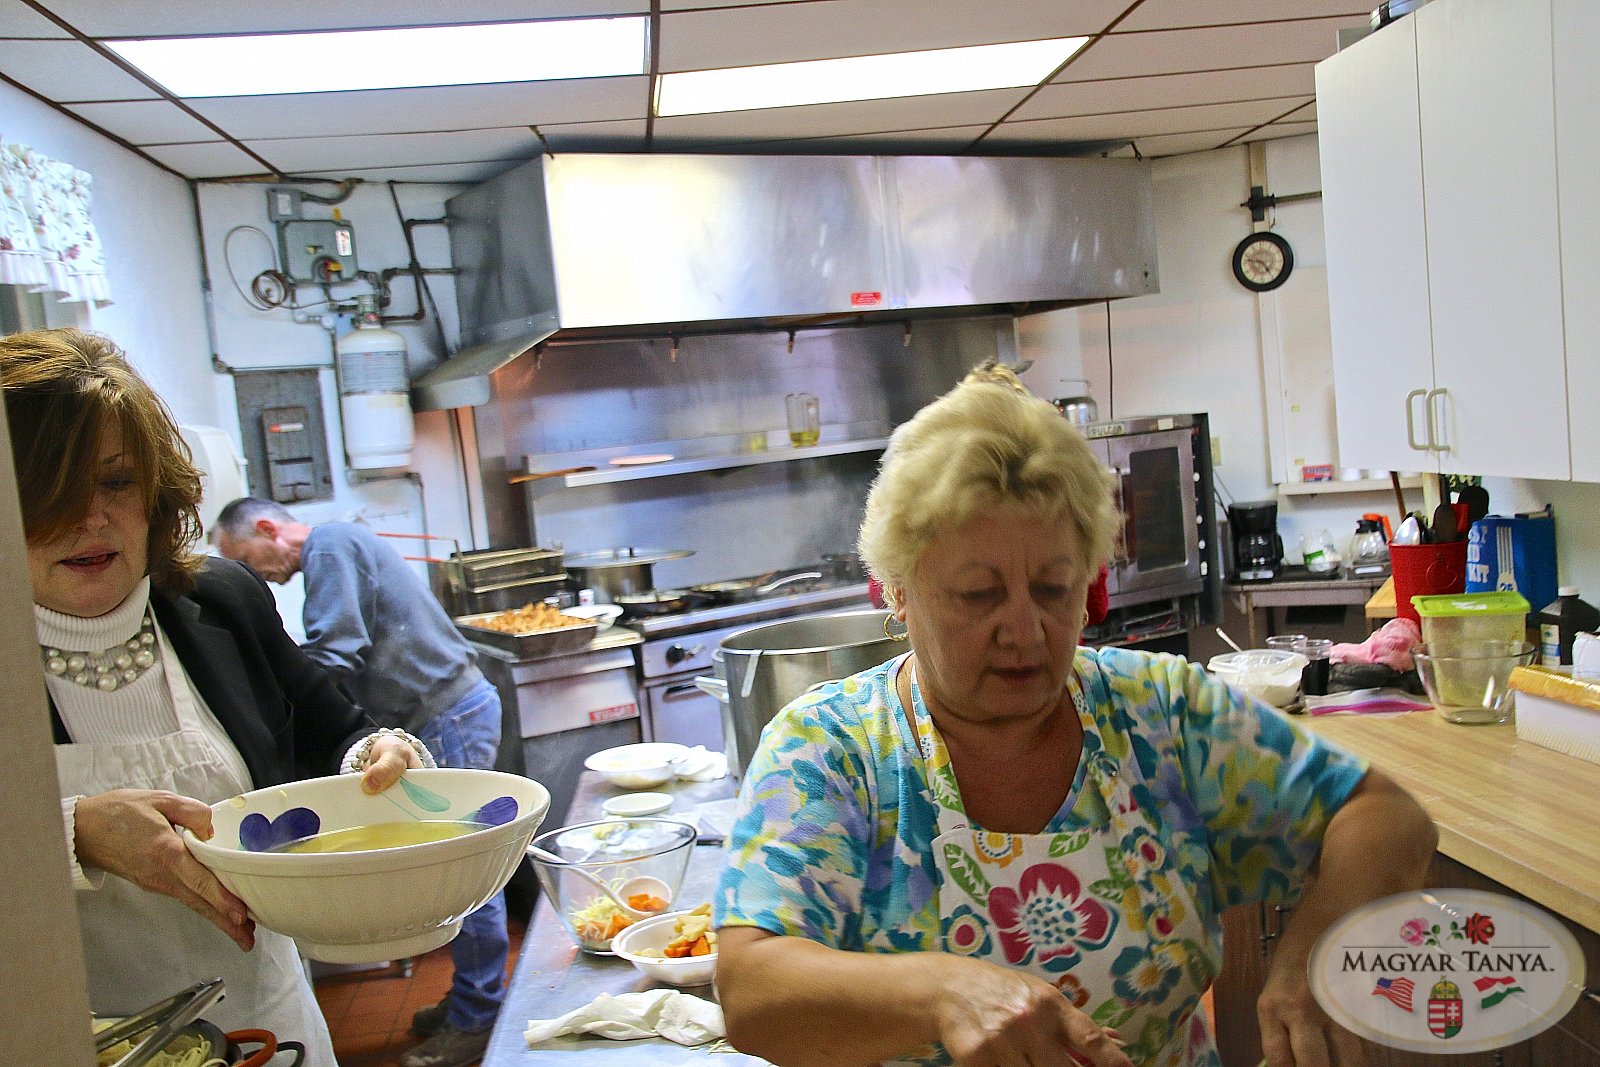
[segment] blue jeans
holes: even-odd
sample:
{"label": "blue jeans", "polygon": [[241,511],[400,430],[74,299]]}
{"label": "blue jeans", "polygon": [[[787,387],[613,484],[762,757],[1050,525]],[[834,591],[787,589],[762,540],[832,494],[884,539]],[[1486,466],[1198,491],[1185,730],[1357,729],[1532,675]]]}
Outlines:
{"label": "blue jeans", "polygon": [[[461,931],[451,943],[454,974],[448,1000],[447,1021],[450,1026],[469,1032],[480,1032],[491,1028],[506,994],[506,965],[509,949],[505,899],[502,891],[463,920]],[[496,689],[486,681],[482,681],[463,698],[430,720],[420,731],[420,737],[442,767],[493,769],[501,736],[502,708]]]}

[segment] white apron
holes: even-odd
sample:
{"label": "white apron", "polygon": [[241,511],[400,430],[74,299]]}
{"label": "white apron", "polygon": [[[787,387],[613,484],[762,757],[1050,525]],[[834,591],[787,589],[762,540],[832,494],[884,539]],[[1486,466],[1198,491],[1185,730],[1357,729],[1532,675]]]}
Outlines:
{"label": "white apron", "polygon": [[[107,875],[100,889],[76,893],[91,1005],[98,1014],[131,1014],[198,981],[222,976],[226,997],[203,1014],[224,1031],[253,1028],[270,1030],[280,1040],[301,1041],[306,1047],[305,1067],[337,1067],[331,1041],[292,939],[257,926],[255,947],[247,954],[213,924],[170,896],[145,891],[120,877]],[[121,788],[167,790],[211,805],[248,790],[202,725],[202,714],[193,697],[186,672],[157,627],[157,640],[179,730],[157,740],[55,745],[56,765],[63,795],[94,795]]]}
{"label": "white apron", "polygon": [[[1006,834],[976,829],[966,816],[946,747],[926,711],[913,672],[911,683],[919,756],[925,764],[939,832],[933,843],[942,950],[1025,970],[1044,979],[1102,1026],[1116,1028],[1128,1044],[1124,1051],[1139,1067],[1207,1067],[1219,1064],[1202,1012],[1194,1010],[1220,963],[1194,899],[1131,792],[1142,775],[1133,759],[1120,762],[1105,752],[1078,678],[1071,690],[1085,736],[1084,756],[1067,803],[1074,803],[1081,790],[1094,791],[1099,815],[1085,828],[1060,833]],[[1097,666],[1091,682],[1093,700],[1110,704],[1110,690]]]}

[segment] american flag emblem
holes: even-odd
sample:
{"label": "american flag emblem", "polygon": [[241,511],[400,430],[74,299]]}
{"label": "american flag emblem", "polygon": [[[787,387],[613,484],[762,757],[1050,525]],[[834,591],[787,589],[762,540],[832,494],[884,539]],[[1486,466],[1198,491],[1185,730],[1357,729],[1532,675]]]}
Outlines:
{"label": "american flag emblem", "polygon": [[1413,1012],[1412,997],[1415,986],[1411,980],[1406,978],[1391,979],[1387,978],[1379,978],[1371,994],[1385,997],[1407,1012]]}

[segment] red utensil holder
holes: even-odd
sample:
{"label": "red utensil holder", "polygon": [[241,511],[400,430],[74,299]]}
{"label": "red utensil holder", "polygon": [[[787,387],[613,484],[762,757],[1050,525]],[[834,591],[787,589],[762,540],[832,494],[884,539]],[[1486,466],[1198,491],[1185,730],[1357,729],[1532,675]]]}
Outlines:
{"label": "red utensil holder", "polygon": [[1420,595],[1460,593],[1465,591],[1467,551],[1468,542],[1464,539],[1445,543],[1418,545],[1389,545],[1397,616],[1421,623],[1411,600],[1412,596]]}

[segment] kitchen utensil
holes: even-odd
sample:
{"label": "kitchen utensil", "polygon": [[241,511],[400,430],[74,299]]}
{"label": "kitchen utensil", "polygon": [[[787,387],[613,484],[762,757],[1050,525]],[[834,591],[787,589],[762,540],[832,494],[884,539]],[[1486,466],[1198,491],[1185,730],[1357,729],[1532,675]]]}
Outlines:
{"label": "kitchen utensil", "polygon": [[684,745],[668,742],[645,742],[608,748],[590,755],[584,761],[585,768],[601,773],[609,783],[628,789],[648,788],[664,784],[675,776],[674,764],[688,755],[690,750]]}
{"label": "kitchen utensil", "polygon": [[651,979],[675,986],[688,987],[710,984],[714,977],[717,955],[715,948],[709,954],[668,958],[660,953],[677,935],[678,922],[690,912],[680,911],[643,920],[623,930],[613,941],[612,950],[615,955],[630,962],[640,973]]}
{"label": "kitchen utensil", "polygon": [[522,658],[533,658],[577,651],[587,646],[599,632],[599,624],[592,620],[579,620],[567,625],[520,632],[509,632],[492,628],[484,624],[502,615],[501,611],[458,617],[453,620],[458,630],[471,642],[498,648]]}
{"label": "kitchen utensil", "polygon": [[[527,843],[549,809],[550,794],[541,784],[521,775],[466,768],[407,769],[395,786],[376,795],[363,791],[359,775],[335,775],[264,787],[211,805],[212,838],[202,841],[185,829],[183,843],[243,903],[262,926],[295,938],[303,955],[333,963],[370,963],[418,955],[451,941],[464,917],[501,891],[518,866]],[[466,832],[452,837],[360,851],[288,852],[275,850],[277,846],[320,833],[397,823],[412,826],[423,823],[466,823]]]}
{"label": "kitchen utensil", "polygon": [[132,1016],[117,1022],[95,1034],[95,1051],[102,1052],[141,1034],[149,1033],[136,1047],[116,1062],[116,1067],[140,1067],[164,1049],[178,1033],[195,1021],[203,1011],[224,995],[224,983],[220,977],[197,983],[150,1006]]}
{"label": "kitchen utensil", "polygon": [[1433,543],[1447,543],[1457,540],[1456,516],[1452,507],[1448,502],[1441,502],[1434,510],[1432,521],[1430,525],[1430,535]]}
{"label": "kitchen utensil", "polygon": [[[678,898],[699,832],[685,821],[659,817],[627,817],[587,821],[541,833],[531,844],[538,850],[528,852],[547,900],[579,948],[591,953],[609,954],[613,936],[637,918],[614,900],[631,881],[646,876],[663,884],[667,893],[652,893],[670,902]],[[597,880],[607,889],[598,891]]]}
{"label": "kitchen utensil", "polygon": [[1408,510],[1406,506],[1403,492],[1401,487],[1399,473],[1393,470],[1388,473],[1397,504],[1397,512],[1402,518],[1408,515]]}
{"label": "kitchen utensil", "polygon": [[1538,647],[1527,641],[1479,641],[1458,643],[1451,648],[1449,655],[1440,655],[1430,643],[1421,645],[1411,651],[1417,671],[1429,698],[1441,716],[1450,722],[1461,724],[1498,723],[1508,721],[1514,711],[1514,695],[1508,684],[1513,668],[1532,664]]}
{"label": "kitchen utensil", "polygon": [[628,546],[567,554],[564,561],[568,571],[579,588],[594,588],[598,602],[617,602],[620,596],[650,592],[654,587],[653,566],[658,563],[682,559],[694,555],[693,550]]}
{"label": "kitchen utensil", "polygon": [[690,592],[707,596],[713,604],[739,603],[763,597],[782,587],[799,582],[821,580],[822,574],[818,571],[808,571],[787,575],[768,582],[769,574],[756,578],[708,583],[690,587]]}
{"label": "kitchen utensil", "polygon": [[1464,487],[1458,492],[1457,501],[1467,505],[1467,527],[1485,517],[1489,511],[1490,498],[1486,489],[1480,485],[1469,485]]}
{"label": "kitchen utensil", "polygon": [[1392,541],[1394,532],[1387,514],[1379,513],[1364,513],[1360,518],[1376,523],[1381,527],[1385,543]]}
{"label": "kitchen utensil", "polygon": [[516,474],[508,478],[508,484],[514,485],[534,481],[597,470],[596,466],[590,466],[579,466],[546,471]]}
{"label": "kitchen utensil", "polygon": [[1216,627],[1216,632],[1218,636],[1236,652],[1242,652],[1245,650],[1220,627]]}
{"label": "kitchen utensil", "polygon": [[822,555],[823,570],[829,578],[839,581],[865,581],[869,578],[867,566],[857,553],[848,552],[844,553],[827,553]]}
{"label": "kitchen utensil", "polygon": [[627,620],[671,614],[692,609],[707,603],[706,598],[689,590],[675,589],[666,589],[623,595],[615,597],[615,603],[623,609],[622,619]]}
{"label": "kitchen utensil", "polygon": [[1082,394],[1059,398],[1053,401],[1053,405],[1068,421],[1081,428],[1098,419],[1098,410],[1096,402],[1088,393],[1088,382],[1084,379],[1074,380],[1084,386]]}
{"label": "kitchen utensil", "polygon": [[623,794],[606,799],[602,804],[602,810],[607,814],[621,817],[644,816],[659,814],[670,809],[673,803],[673,798],[670,794],[657,792],[638,792]]}
{"label": "kitchen utensil", "polygon": [[1423,543],[1421,527],[1415,515],[1406,515],[1400,524],[1391,540],[1391,545],[1418,545]]}
{"label": "kitchen utensil", "polygon": [[1215,655],[1207,662],[1207,669],[1228,684],[1248,694],[1252,698],[1279,708],[1287,707],[1299,693],[1302,673],[1308,661],[1306,656],[1296,652],[1277,649],[1255,649]]}
{"label": "kitchen utensil", "polygon": [[627,903],[627,898],[643,894],[665,901],[670,905],[672,897],[672,891],[663,880],[647,875],[635,875],[626,879],[614,890],[597,876],[530,842],[526,853],[549,864],[568,868],[572,874],[594,886],[626,914],[638,919],[655,916],[660,911],[636,908]]}
{"label": "kitchen utensil", "polygon": [[672,454],[661,453],[663,454],[645,454],[614,457],[607,461],[611,466],[626,467],[653,465],[671,461],[676,457]]}

